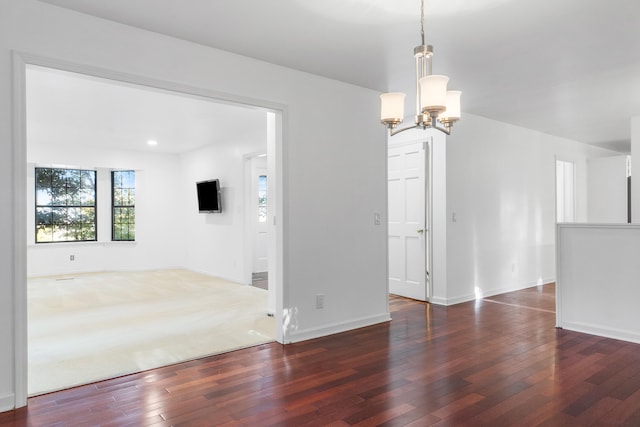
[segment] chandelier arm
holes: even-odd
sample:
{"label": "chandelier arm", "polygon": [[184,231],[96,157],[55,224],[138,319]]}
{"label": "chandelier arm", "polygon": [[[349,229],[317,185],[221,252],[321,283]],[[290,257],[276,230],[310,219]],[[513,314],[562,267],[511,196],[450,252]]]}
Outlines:
{"label": "chandelier arm", "polygon": [[444,127],[440,126],[436,124],[429,124],[419,123],[414,125],[399,129],[389,128],[389,135],[394,136],[400,133],[408,130],[421,128],[422,129],[427,129],[431,128],[442,132],[447,135],[451,135],[451,126],[444,125]]}
{"label": "chandelier arm", "polygon": [[392,136],[405,131],[422,127],[421,125],[417,124],[416,125],[410,126],[404,128],[398,129],[389,129],[389,135]]}
{"label": "chandelier arm", "polygon": [[445,128],[438,126],[429,126],[432,128],[440,131],[446,134],[447,135],[451,135],[451,131],[450,128]]}
{"label": "chandelier arm", "polygon": [[446,135],[450,135],[451,133],[451,127],[446,124],[439,121],[438,121],[437,117],[431,117],[431,123],[430,127],[431,127],[440,131],[446,134]]}

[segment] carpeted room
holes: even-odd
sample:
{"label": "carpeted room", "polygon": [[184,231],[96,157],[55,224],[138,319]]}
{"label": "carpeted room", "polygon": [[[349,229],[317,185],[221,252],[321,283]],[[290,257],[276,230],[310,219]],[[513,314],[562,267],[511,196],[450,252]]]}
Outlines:
{"label": "carpeted room", "polygon": [[274,318],[266,315],[267,291],[253,286],[247,286],[186,270],[175,269],[150,271],[89,273],[29,279],[28,283],[29,305],[29,392],[33,395],[141,371],[273,341],[275,328]]}
{"label": "carpeted room", "polygon": [[[27,173],[28,189],[35,189],[35,167],[95,170],[95,241],[36,242],[35,226],[27,227],[30,382],[30,395],[86,381],[76,379],[82,365],[68,350],[84,348],[72,354],[92,352],[114,365],[122,361],[120,369],[97,373],[100,362],[87,363],[87,381],[178,361],[267,341],[275,338],[273,319],[268,317],[267,291],[251,287],[251,238],[247,236],[251,227],[246,183],[255,157],[266,152],[267,112],[218,104],[200,98],[33,66],[27,70]],[[135,239],[114,241],[111,218],[113,214],[111,176],[113,170],[135,170]],[[195,182],[214,178],[221,180],[224,209],[218,214],[199,214]],[[36,224],[35,195],[27,194],[27,224]],[[60,365],[73,365],[71,378],[64,385],[54,378],[64,376]],[[86,328],[99,322],[108,326],[106,335]],[[132,324],[134,317],[144,317],[144,313],[157,319],[143,324]],[[190,344],[177,344],[178,336],[202,348],[195,352],[189,350]],[[244,327],[244,315],[254,316],[242,333],[232,327]],[[141,344],[141,349],[121,350],[127,343]],[[135,330],[152,337],[160,333],[155,341],[135,335]],[[45,371],[55,379],[39,385]],[[146,145],[150,137],[159,143],[155,146]],[[83,334],[70,333],[75,327],[84,330]],[[175,350],[163,350],[163,341]],[[63,348],[68,354],[56,360]],[[123,330],[112,329],[120,321]],[[247,332],[251,340],[242,337]]]}

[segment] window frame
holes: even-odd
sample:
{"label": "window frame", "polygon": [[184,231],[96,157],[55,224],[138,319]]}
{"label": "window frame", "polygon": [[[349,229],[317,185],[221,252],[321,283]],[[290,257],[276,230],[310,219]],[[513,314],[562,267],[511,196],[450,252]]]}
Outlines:
{"label": "window frame", "polygon": [[[111,170],[111,241],[118,242],[136,242],[135,231],[136,226],[135,207],[136,204],[135,199],[135,170],[131,169],[125,169],[121,170]],[[124,172],[133,173],[134,179],[133,187],[126,187],[134,192],[132,204],[122,204],[116,205],[116,181],[115,183],[116,174]],[[127,233],[128,238],[116,238],[116,224],[123,224],[116,221],[116,211],[120,209],[132,209],[134,213],[133,222],[126,222],[129,226],[133,225],[133,233],[129,231]],[[133,234],[133,237],[130,236]]]}
{"label": "window frame", "polygon": [[[34,238],[35,244],[64,243],[71,243],[94,242],[98,241],[98,203],[97,199],[98,191],[98,181],[97,171],[93,169],[36,166],[34,166],[34,200]],[[53,182],[50,182],[48,187],[39,187],[38,180],[39,170],[61,171],[65,171],[65,175],[68,171],[79,172],[81,175],[84,171],[93,174],[93,204],[88,205],[78,204],[55,205],[53,196],[51,199],[51,203],[46,205],[38,203],[38,189],[48,188],[50,193],[53,193]],[[82,209],[86,208],[93,209],[93,238],[89,239],[57,240],[53,240],[53,233],[51,241],[38,241],[38,234],[39,225],[38,216],[38,212],[40,208],[59,209],[69,210],[72,209]],[[52,220],[51,226],[55,225]],[[82,178],[79,183],[82,184]]]}
{"label": "window frame", "polygon": [[[267,223],[268,201],[268,176],[263,173],[258,174],[257,192],[258,200],[257,204],[258,212],[258,223]],[[264,216],[262,215],[264,212]]]}

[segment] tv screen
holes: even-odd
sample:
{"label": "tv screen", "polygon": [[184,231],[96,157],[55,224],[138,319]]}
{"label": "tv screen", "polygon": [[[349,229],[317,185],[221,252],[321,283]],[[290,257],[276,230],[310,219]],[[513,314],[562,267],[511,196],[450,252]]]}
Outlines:
{"label": "tv screen", "polygon": [[221,206],[220,187],[218,178],[213,180],[203,181],[196,183],[197,187],[198,208],[200,213],[222,212]]}

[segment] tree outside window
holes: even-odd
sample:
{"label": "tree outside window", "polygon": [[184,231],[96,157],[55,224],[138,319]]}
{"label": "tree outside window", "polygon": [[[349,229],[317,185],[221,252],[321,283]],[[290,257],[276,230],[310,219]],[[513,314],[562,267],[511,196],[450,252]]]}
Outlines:
{"label": "tree outside window", "polygon": [[258,178],[258,221],[262,223],[266,222],[267,218],[267,175],[260,175]]}
{"label": "tree outside window", "polygon": [[53,168],[35,168],[35,209],[36,243],[66,242],[77,241],[95,241],[97,225],[96,220],[96,171],[92,170]]}
{"label": "tree outside window", "polygon": [[112,171],[112,240],[117,241],[135,241],[135,171],[129,170],[124,171]]}

